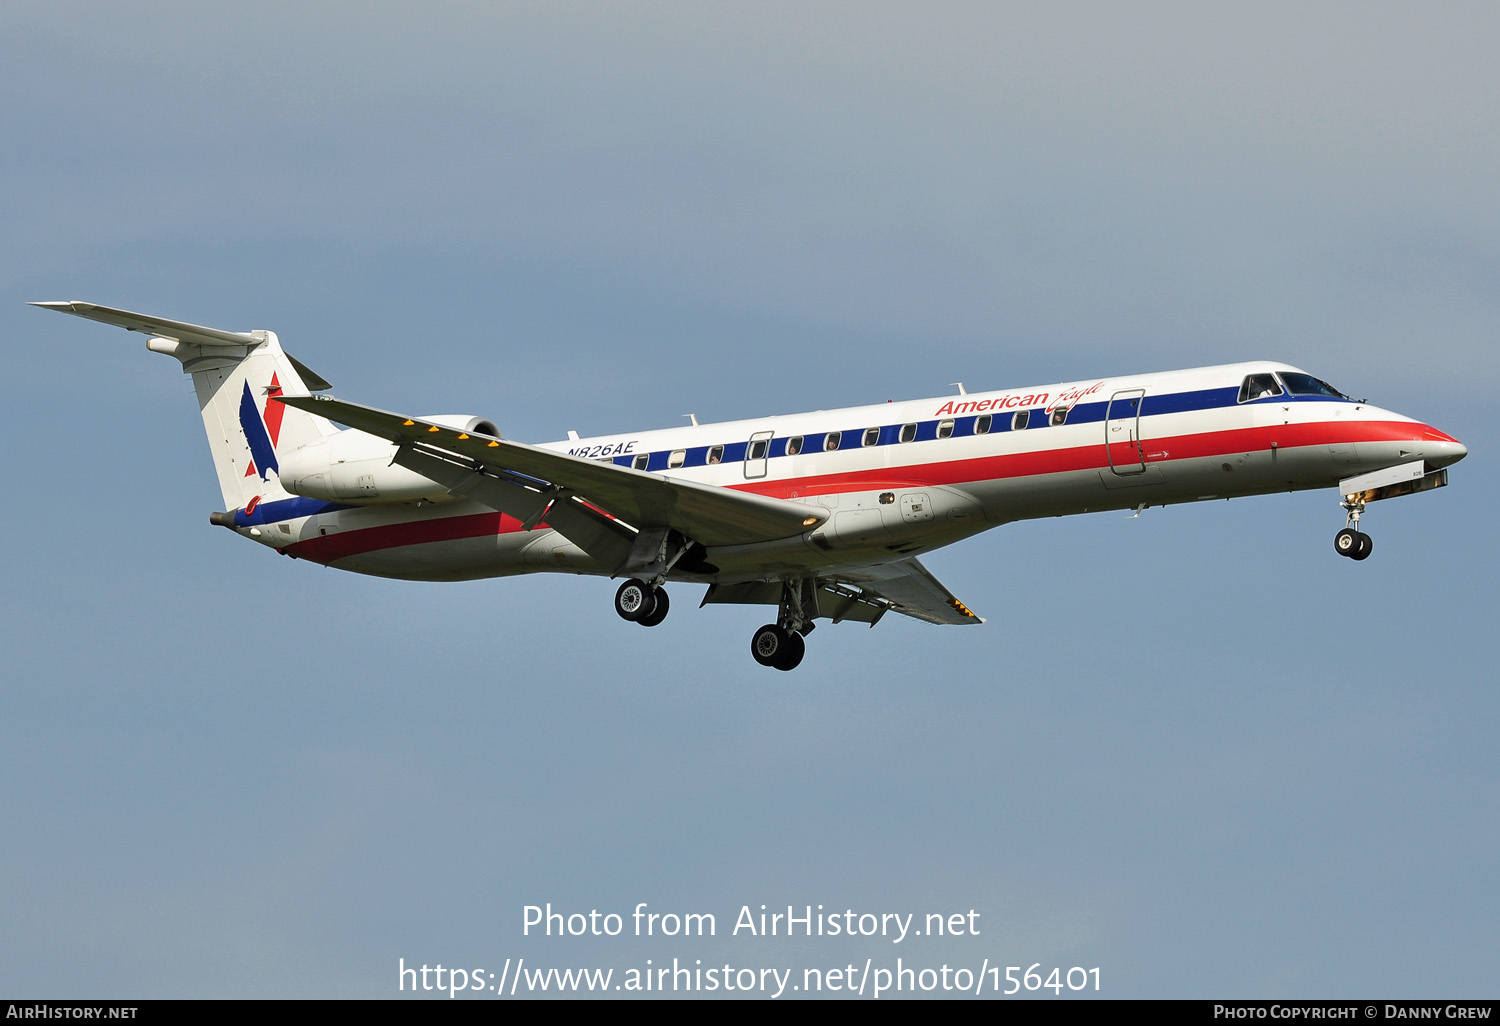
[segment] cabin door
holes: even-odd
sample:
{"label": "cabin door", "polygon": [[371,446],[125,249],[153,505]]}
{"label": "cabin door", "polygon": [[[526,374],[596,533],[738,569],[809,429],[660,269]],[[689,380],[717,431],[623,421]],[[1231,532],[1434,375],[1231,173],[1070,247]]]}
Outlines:
{"label": "cabin door", "polygon": [[1110,399],[1105,420],[1105,441],[1108,462],[1113,473],[1121,477],[1143,473],[1146,469],[1140,429],[1141,411],[1145,390],[1140,388],[1115,391]]}
{"label": "cabin door", "polygon": [[767,477],[770,442],[774,432],[770,431],[762,431],[752,435],[747,445],[744,463],[744,475],[747,480]]}

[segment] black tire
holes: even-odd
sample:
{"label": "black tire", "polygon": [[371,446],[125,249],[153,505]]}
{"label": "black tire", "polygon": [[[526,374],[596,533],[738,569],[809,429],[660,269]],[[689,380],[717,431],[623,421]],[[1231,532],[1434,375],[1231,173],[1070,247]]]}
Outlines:
{"label": "black tire", "polygon": [[1354,558],[1360,546],[1359,539],[1362,535],[1350,528],[1345,528],[1337,533],[1335,537],[1335,550],[1339,555],[1347,557]]}
{"label": "black tire", "polygon": [[1357,545],[1355,550],[1349,557],[1357,561],[1361,561],[1369,557],[1373,548],[1373,542],[1369,535],[1361,532],[1357,537]]}
{"label": "black tire", "polygon": [[788,632],[786,643],[783,649],[783,653],[774,664],[777,669],[784,671],[790,671],[800,664],[805,653],[805,642],[803,636],[795,632]]}
{"label": "black tire", "polygon": [[617,591],[615,598],[615,610],[624,619],[631,622],[639,622],[653,613],[656,601],[655,590],[649,585],[637,579],[629,579],[623,583]]}
{"label": "black tire", "polygon": [[779,660],[785,657],[785,653],[790,645],[788,632],[773,623],[761,627],[752,636],[751,649],[753,658],[761,665],[769,667],[776,667]]}
{"label": "black tire", "polygon": [[668,594],[664,588],[653,588],[654,608],[649,615],[641,617],[637,622],[646,627],[653,627],[661,623],[667,616],[670,605]]}

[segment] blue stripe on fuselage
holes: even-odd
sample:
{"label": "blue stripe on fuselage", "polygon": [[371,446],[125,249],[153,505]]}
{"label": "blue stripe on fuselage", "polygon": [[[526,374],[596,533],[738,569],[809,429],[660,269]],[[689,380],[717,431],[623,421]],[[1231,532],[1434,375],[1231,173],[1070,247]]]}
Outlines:
{"label": "blue stripe on fuselage", "polygon": [[[1353,402],[1321,395],[1283,395],[1265,397],[1243,403],[1238,402],[1239,385],[1174,393],[1145,395],[1140,412],[1141,417],[1270,403],[1307,402]],[[1044,407],[1033,407],[1028,410],[1007,409],[984,414],[963,414],[918,421],[915,441],[937,440],[938,424],[946,419],[955,421],[952,437],[968,437],[976,434],[976,423],[983,415],[990,418],[989,434],[1012,431],[1015,413],[1028,412],[1027,432],[1052,427]],[[862,448],[864,432],[873,426],[879,429],[879,446],[898,444],[902,424],[867,425],[843,429],[838,451]],[[1070,426],[1105,421],[1111,401],[1105,399],[1076,405],[1068,409],[1065,424]],[[614,457],[613,464],[629,467],[640,455],[648,458],[646,469],[652,472],[668,471],[672,449]],[[682,469],[706,466],[708,454],[713,445],[698,445],[686,448]],[[726,464],[744,461],[748,441],[725,442],[720,462]],[[802,456],[824,451],[828,431],[803,435]],[[786,441],[792,434],[773,438],[767,455],[773,460],[786,457]],[[1133,409],[1123,416],[1134,417]]]}
{"label": "blue stripe on fuselage", "polygon": [[294,497],[286,499],[259,503],[250,514],[238,509],[235,514],[235,527],[245,527],[262,525],[353,508],[352,506],[303,497]]}

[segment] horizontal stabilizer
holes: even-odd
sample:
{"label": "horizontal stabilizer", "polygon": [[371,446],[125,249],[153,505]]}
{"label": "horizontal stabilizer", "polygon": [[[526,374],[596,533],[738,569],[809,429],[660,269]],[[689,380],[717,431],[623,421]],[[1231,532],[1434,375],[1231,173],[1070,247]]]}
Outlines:
{"label": "horizontal stabilizer", "polygon": [[182,342],[205,346],[254,346],[265,340],[260,332],[233,332],[155,317],[79,301],[55,301],[51,302],[35,302],[30,305],[70,314],[154,336],[171,338]]}
{"label": "horizontal stabilizer", "polygon": [[[206,347],[253,347],[265,342],[267,333],[263,331],[233,332],[131,312],[79,301],[52,301],[48,302],[34,302],[29,305],[74,315],[156,337],[169,338],[184,343]],[[290,354],[282,352],[296,370],[308,390],[314,392],[331,389],[332,385]]]}

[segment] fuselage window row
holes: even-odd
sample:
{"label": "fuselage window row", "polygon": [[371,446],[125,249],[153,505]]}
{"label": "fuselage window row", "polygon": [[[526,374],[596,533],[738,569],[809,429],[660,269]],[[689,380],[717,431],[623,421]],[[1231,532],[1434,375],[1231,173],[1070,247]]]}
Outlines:
{"label": "fuselage window row", "polygon": [[[640,454],[603,460],[642,470],[672,470],[732,462],[802,455],[809,451],[835,452],[847,449],[984,435],[997,430],[1019,431],[1105,421],[1110,403],[1101,401],[1054,409],[1018,410],[997,425],[992,414],[865,428],[856,434],[834,430],[821,435],[791,435],[784,440],[767,439]],[[1241,386],[1146,397],[1139,416],[1225,407],[1258,400],[1278,398],[1282,401],[1353,401],[1322,380],[1306,374],[1295,375],[1260,372],[1247,376]]]}

